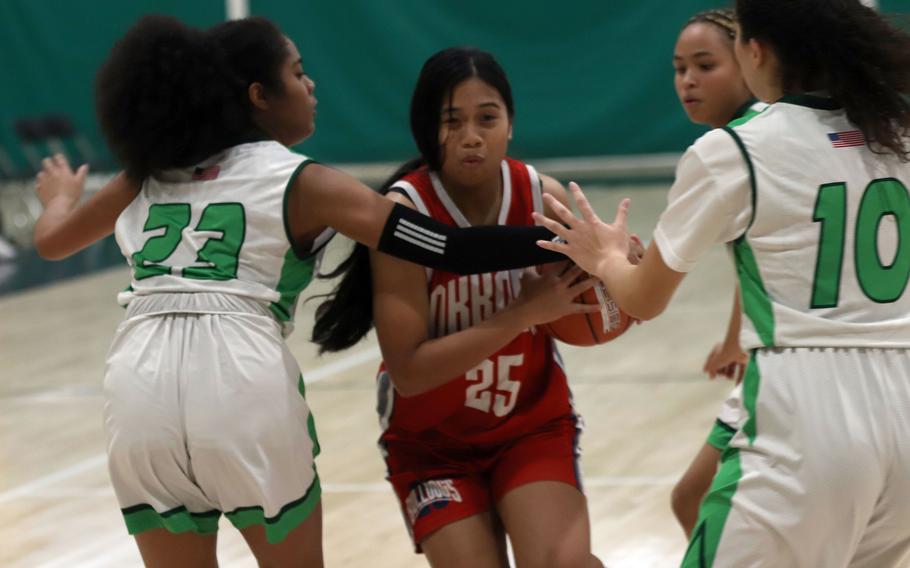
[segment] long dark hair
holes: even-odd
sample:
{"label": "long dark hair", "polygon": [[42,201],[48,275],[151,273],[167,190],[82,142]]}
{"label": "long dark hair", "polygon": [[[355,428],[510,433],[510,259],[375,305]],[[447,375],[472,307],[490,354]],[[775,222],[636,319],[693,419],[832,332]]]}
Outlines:
{"label": "long dark hair", "polygon": [[848,119],[862,131],[874,151],[891,151],[905,161],[910,152],[903,137],[910,133],[910,103],[906,97],[910,92],[910,36],[891,24],[874,9],[864,6],[857,0],[736,0],[736,15],[741,29],[740,40],[745,42],[753,38],[768,42],[780,61],[783,89],[786,94],[825,90],[844,107]]}
{"label": "long dark hair", "polygon": [[288,52],[283,34],[274,24],[261,18],[251,18],[224,23],[207,30],[192,28],[169,16],[151,15],[139,19],[116,44],[96,75],[95,104],[101,130],[112,152],[132,179],[142,179],[159,170],[193,165],[222,149],[261,135],[253,125],[247,91],[249,84],[260,82],[268,89],[280,88],[279,72]]}
{"label": "long dark hair", "polygon": [[[386,194],[394,183],[409,173],[425,167],[438,172],[444,160],[443,152],[439,140],[441,110],[446,99],[450,100],[457,85],[472,77],[477,77],[498,91],[504,102],[510,119],[514,116],[514,105],[510,85],[504,71],[491,54],[473,47],[451,47],[436,53],[424,63],[417,81],[410,104],[410,129],[421,157],[405,163],[383,183],[378,192]],[[329,278],[342,277],[336,287],[318,307],[311,340],[318,345],[320,353],[340,351],[356,344],[369,332],[373,325],[372,283],[368,248],[361,244],[355,244],[353,251],[337,268],[322,277]]]}

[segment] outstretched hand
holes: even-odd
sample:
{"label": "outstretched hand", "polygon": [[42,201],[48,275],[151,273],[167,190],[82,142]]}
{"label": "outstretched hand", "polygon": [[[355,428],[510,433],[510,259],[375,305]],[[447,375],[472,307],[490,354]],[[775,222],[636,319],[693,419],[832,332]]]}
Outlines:
{"label": "outstretched hand", "polygon": [[51,157],[44,158],[42,162],[42,171],[36,175],[36,191],[39,198],[45,208],[54,200],[58,198],[65,198],[71,203],[77,202],[82,195],[88,170],[88,164],[83,164],[74,173],[65,156],[61,154],[57,154]]}
{"label": "outstretched hand", "polygon": [[627,222],[630,199],[622,199],[612,224],[606,224],[597,216],[578,184],[571,182],[568,188],[581,214],[580,219],[550,195],[544,195],[547,204],[562,223],[549,219],[535,212],[534,219],[562,239],[556,242],[539,240],[537,244],[543,248],[564,254],[573,260],[580,267],[593,276],[603,279],[601,267],[607,259],[615,255],[619,255],[625,258],[629,256],[631,239],[628,233]]}

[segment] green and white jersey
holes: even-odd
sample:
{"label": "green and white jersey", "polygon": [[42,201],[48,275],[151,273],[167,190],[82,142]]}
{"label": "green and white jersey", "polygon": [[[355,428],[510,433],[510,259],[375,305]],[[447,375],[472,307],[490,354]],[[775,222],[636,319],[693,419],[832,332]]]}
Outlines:
{"label": "green and white jersey", "polygon": [[709,132],[693,144],[681,159],[666,209],[654,233],[656,243],[667,266],[686,273],[713,243],[730,243],[741,288],[744,315],[741,342],[745,349],[770,346],[910,347],[910,292],[906,291],[910,271],[910,166],[891,154],[877,154],[868,149],[861,134],[832,100],[809,96],[786,97],[747,122]]}
{"label": "green and white jersey", "polygon": [[[159,294],[175,294],[174,311],[186,311],[186,302],[177,300],[185,293],[215,293],[250,299],[268,308],[289,333],[298,295],[310,282],[317,271],[322,249],[335,232],[328,229],[317,238],[309,251],[293,250],[284,209],[287,190],[309,159],[288,149],[274,140],[238,145],[210,158],[196,167],[167,171],[145,180],[137,197],[118,217],[115,230],[117,241],[132,270],[131,288],[119,295],[118,302],[128,305],[134,298]],[[188,311],[206,311],[195,306]]]}

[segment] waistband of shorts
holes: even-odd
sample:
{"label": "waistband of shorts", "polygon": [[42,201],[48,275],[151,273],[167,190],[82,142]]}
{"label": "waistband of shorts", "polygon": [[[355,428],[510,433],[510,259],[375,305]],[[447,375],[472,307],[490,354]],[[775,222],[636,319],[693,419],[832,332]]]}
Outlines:
{"label": "waistband of shorts", "polygon": [[265,316],[274,319],[273,313],[261,302],[247,297],[231,294],[204,292],[194,292],[190,293],[158,293],[133,297],[126,308],[126,318],[141,316],[172,313],[221,314],[235,314]]}

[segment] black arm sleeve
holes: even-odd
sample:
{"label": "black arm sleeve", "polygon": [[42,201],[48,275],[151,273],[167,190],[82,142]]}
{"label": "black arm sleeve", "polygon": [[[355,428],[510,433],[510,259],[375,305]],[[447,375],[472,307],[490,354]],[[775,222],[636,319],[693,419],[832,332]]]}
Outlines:
{"label": "black arm sleeve", "polygon": [[483,226],[460,228],[447,225],[400,204],[395,204],[384,227],[378,247],[379,251],[422,265],[459,274],[468,274],[500,271],[565,260],[564,255],[543,249],[536,245],[536,240],[551,240],[556,236],[544,227],[516,226]]}

